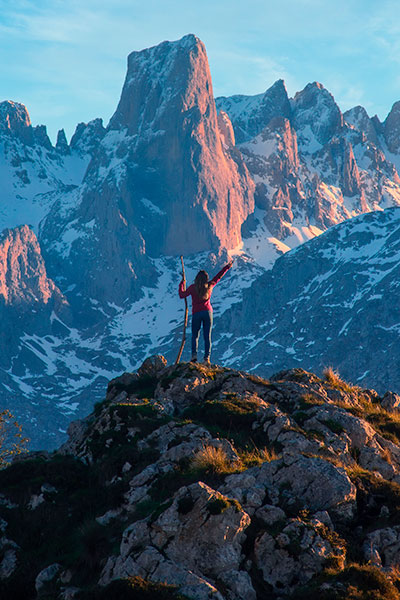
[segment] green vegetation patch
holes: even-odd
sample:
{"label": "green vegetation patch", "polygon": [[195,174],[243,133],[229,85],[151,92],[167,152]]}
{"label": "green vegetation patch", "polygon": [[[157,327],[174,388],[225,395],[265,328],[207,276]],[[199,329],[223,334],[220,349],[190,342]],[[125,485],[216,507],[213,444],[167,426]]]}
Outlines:
{"label": "green vegetation patch", "polygon": [[[83,582],[99,577],[102,566],[102,560],[111,553],[114,545],[120,538],[122,532],[120,521],[106,527],[99,525],[95,519],[111,508],[121,505],[123,498],[123,488],[120,481],[108,486],[99,466],[90,467],[71,456],[57,456],[49,460],[29,460],[14,464],[0,472],[0,488],[5,496],[18,505],[11,509],[0,505],[0,516],[8,522],[7,535],[21,547],[18,553],[18,566],[16,572],[2,584],[6,597],[15,599],[35,597],[34,583],[37,573],[50,564],[58,562],[66,568],[73,566],[75,571]],[[29,508],[30,497],[42,495],[41,486],[45,483],[53,486],[56,490],[43,493],[44,500],[34,509]],[[20,592],[20,581],[24,581],[24,595]]]}
{"label": "green vegetation patch", "polygon": [[223,476],[215,473],[192,467],[192,461],[188,458],[182,458],[175,466],[173,470],[159,476],[152,485],[148,493],[151,499],[161,504],[171,498],[178,489],[184,486],[188,486],[201,480],[212,487],[220,485],[223,480]]}
{"label": "green vegetation patch", "polygon": [[390,577],[375,566],[369,565],[352,564],[342,570],[336,571],[332,569],[328,569],[321,575],[315,578],[308,584],[297,589],[290,598],[293,600],[400,600],[400,595],[397,587]]}
{"label": "green vegetation patch", "polygon": [[[391,525],[396,525],[400,524],[400,485],[395,482],[388,481],[366,470],[357,467],[352,469],[348,468],[347,472],[350,478],[357,487],[357,509],[358,521],[354,526],[360,525],[366,528],[374,529]],[[380,517],[382,506],[386,506],[389,510],[389,517]]]}
{"label": "green vegetation patch", "polygon": [[301,396],[300,401],[300,409],[305,410],[312,407],[316,406],[320,406],[324,404],[324,402],[322,399],[311,393],[306,393]]}
{"label": "green vegetation patch", "polygon": [[122,391],[126,391],[128,395],[133,395],[139,398],[154,398],[154,393],[158,383],[158,379],[156,376],[148,375],[144,375],[136,379],[133,378],[131,382],[128,384],[120,382],[113,382],[112,389],[117,392]]}
{"label": "green vegetation patch", "polygon": [[259,406],[258,402],[251,400],[244,400],[239,398],[235,393],[227,395],[224,399],[208,400],[200,404],[194,404],[185,411],[183,417],[190,419],[194,422],[203,425],[214,435],[233,440],[238,449],[246,448],[253,439],[252,447],[265,445],[265,433],[252,430],[252,425],[255,419]]}
{"label": "green vegetation patch", "polygon": [[[160,414],[150,403],[136,404],[131,403],[111,405],[109,409],[110,425],[102,434],[95,429],[89,437],[88,448],[92,454],[94,462],[103,457],[112,459],[119,453],[123,462],[134,460],[130,455],[135,453],[136,439],[145,437],[163,425],[170,421],[170,417]],[[137,430],[135,440],[129,434],[129,430]],[[116,450],[119,446],[120,450]]]}
{"label": "green vegetation patch", "polygon": [[77,595],[77,600],[186,600],[187,597],[182,595],[177,591],[177,587],[163,583],[152,583],[137,576],[131,578],[116,580],[104,587],[99,586],[89,591],[81,592]]}
{"label": "green vegetation patch", "polygon": [[242,508],[240,504],[237,500],[225,498],[221,497],[222,498],[213,498],[209,500],[206,506],[208,512],[212,515],[217,515],[221,514],[230,507],[233,506],[236,512],[241,512]]}
{"label": "green vegetation patch", "polygon": [[375,412],[363,416],[384,438],[388,439],[397,445],[400,445],[400,421],[396,416],[389,413],[385,411]]}

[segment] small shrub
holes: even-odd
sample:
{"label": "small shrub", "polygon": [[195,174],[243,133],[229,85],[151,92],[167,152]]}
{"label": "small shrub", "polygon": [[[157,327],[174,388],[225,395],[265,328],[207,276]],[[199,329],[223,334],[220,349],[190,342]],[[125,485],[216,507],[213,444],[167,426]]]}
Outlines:
{"label": "small shrub", "polygon": [[[228,398],[225,394],[225,399],[217,399],[213,400],[209,399],[202,403],[193,405],[185,411],[183,417],[191,419],[194,422],[204,426],[214,435],[234,440],[236,448],[246,448],[252,439],[257,443],[262,444],[265,440],[265,434],[260,429],[260,432],[254,431],[252,428],[256,415],[259,409],[259,402],[251,399],[242,399],[232,395]],[[260,440],[256,439],[259,434]]]}
{"label": "small shrub", "polygon": [[300,401],[300,408],[304,409],[309,408],[313,406],[319,406],[324,404],[324,401],[320,398],[311,393],[306,393],[301,396]]}
{"label": "small shrub", "polygon": [[135,515],[138,519],[142,519],[151,516],[152,521],[156,520],[160,514],[161,514],[170,507],[172,503],[172,499],[162,502],[152,499],[140,501],[135,507]]}
{"label": "small shrub", "polygon": [[325,573],[310,581],[307,585],[299,587],[291,596],[291,600],[400,600],[400,594],[391,580],[390,575],[386,574],[376,567],[371,565],[366,565],[352,564],[343,569],[326,569]]}
{"label": "small shrub", "polygon": [[228,501],[224,498],[214,498],[207,503],[207,508],[208,512],[212,515],[216,515],[221,514],[227,509],[228,509],[230,505]]}
{"label": "small shrub", "polygon": [[192,464],[195,469],[203,470],[217,474],[228,473],[233,471],[228,459],[226,452],[221,448],[217,448],[207,445],[196,453],[193,459]]}
{"label": "small shrub", "polygon": [[221,498],[214,498],[210,500],[207,504],[207,508],[208,512],[212,515],[217,515],[221,514],[230,507],[233,506],[236,512],[241,512],[242,508],[240,504],[237,500],[220,497]]}
{"label": "small shrub", "polygon": [[330,386],[334,388],[347,393],[352,393],[357,392],[361,389],[357,386],[353,386],[340,378],[339,373],[331,367],[327,367],[323,370],[323,374],[326,382],[330,384]]}
{"label": "small shrub", "polygon": [[293,419],[297,422],[295,423],[299,424],[301,427],[308,418],[309,420],[309,416],[308,413],[302,410],[298,410],[293,413]]}
{"label": "small shrub", "polygon": [[185,597],[178,593],[176,586],[169,585],[165,583],[153,583],[145,580],[138,576],[125,579],[116,580],[104,587],[97,587],[93,590],[79,593],[77,597],[78,600],[185,600]]}
{"label": "small shrub", "polygon": [[365,408],[364,418],[384,437],[397,445],[400,445],[400,414],[391,413],[379,405],[370,403],[368,407]]}
{"label": "small shrub", "polygon": [[178,501],[178,513],[184,515],[188,514],[193,509],[194,505],[194,503],[193,499],[189,496],[185,496]]}
{"label": "small shrub", "polygon": [[28,451],[27,450],[26,446],[29,440],[22,435],[22,427],[8,409],[5,409],[0,412],[0,469],[2,469],[9,465],[12,459],[16,456]]}
{"label": "small shrub", "polygon": [[239,452],[240,459],[243,467],[245,469],[260,465],[265,462],[271,462],[278,459],[279,457],[275,450],[264,447],[261,449],[255,448],[252,450],[244,450]]}

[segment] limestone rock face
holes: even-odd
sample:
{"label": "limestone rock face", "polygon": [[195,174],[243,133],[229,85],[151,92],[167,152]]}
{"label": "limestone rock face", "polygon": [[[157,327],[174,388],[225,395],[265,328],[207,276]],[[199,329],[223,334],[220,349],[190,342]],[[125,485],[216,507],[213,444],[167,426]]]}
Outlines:
{"label": "limestone rock face", "polygon": [[291,108],[285,85],[283,80],[278,80],[263,94],[255,96],[249,96],[237,95],[229,97],[220,97],[216,99],[216,106],[219,111],[225,111],[230,117],[232,121],[237,144],[243,143],[257,136],[269,123],[273,118],[277,116],[290,119],[291,113]]}
{"label": "limestone rock face", "polygon": [[[156,238],[143,232],[149,251],[170,254],[186,254],[211,248],[216,249],[221,245],[234,248],[240,240],[240,226],[253,208],[253,185],[239,157],[238,164],[224,151],[219,132],[208,63],[204,46],[198,38],[189,34],[176,43],[165,42],[153,48],[131,54],[128,59],[128,70],[120,102],[108,128],[109,133],[126,131],[129,136],[139,136],[138,142],[132,147],[134,165],[126,165],[131,172],[136,192],[124,208],[124,215],[129,219],[143,197],[165,214],[165,219],[161,217],[162,228]],[[145,173],[149,168],[152,172],[152,187]],[[192,229],[195,221],[196,231]]]}
{"label": "limestone rock face", "polygon": [[[299,583],[305,585],[316,573],[320,572],[326,560],[333,557],[338,557],[338,550],[332,546],[330,542],[324,538],[322,532],[310,527],[298,520],[291,520],[281,532],[274,537],[267,532],[262,534],[255,542],[255,559],[257,566],[262,572],[264,580],[273,587],[276,592],[289,592]],[[344,549],[339,551],[344,557]]]}
{"label": "limestone rock face", "polygon": [[98,147],[105,133],[105,130],[102,119],[98,118],[86,123],[79,123],[71,139],[70,146],[71,151],[75,152],[81,156],[84,156],[88,154],[92,156],[96,153]]}
{"label": "limestone rock face", "polygon": [[[70,312],[67,300],[47,274],[40,248],[35,235],[29,227],[25,225],[12,230],[5,230],[0,237],[0,314],[1,318],[0,333],[2,344],[0,355],[0,363],[8,369],[12,358],[19,355],[19,337],[24,334],[46,335],[52,332],[52,314],[69,322],[70,318]],[[28,365],[33,372],[38,366],[34,367],[34,356],[26,357],[20,362],[21,368]]]}
{"label": "limestone rock face", "polygon": [[374,120],[370,118],[367,112],[363,106],[357,106],[343,113],[344,121],[354,126],[356,129],[365,134],[366,138],[372,142],[376,147],[380,147],[379,136],[379,128],[376,127]]}
{"label": "limestone rock face", "polygon": [[3,305],[18,305],[27,310],[35,305],[46,304],[51,300],[62,304],[65,300],[53,281],[48,278],[38,242],[34,233],[26,224],[13,230],[4,230],[0,238],[0,295]]}
{"label": "limestone rock face", "polygon": [[396,102],[393,106],[390,112],[385,120],[383,125],[384,137],[388,148],[391,152],[395,154],[399,153],[400,147],[400,102]]}
{"label": "limestone rock face", "polygon": [[307,193],[303,184],[300,169],[296,133],[288,119],[281,117],[275,117],[269,123],[255,138],[248,142],[241,144],[240,148],[250,172],[257,182],[256,187],[255,200],[258,207],[266,211],[264,221],[271,233],[280,239],[284,239],[290,232],[290,226],[299,216],[306,223],[310,221],[313,209],[308,207]]}
{"label": "limestone rock face", "polygon": [[297,93],[294,98],[293,103],[294,124],[296,129],[301,130],[301,134],[304,138],[303,145],[306,139],[311,143],[311,138],[309,137],[308,128],[314,135],[316,140],[322,145],[329,141],[333,135],[339,133],[343,125],[343,117],[331,94],[317,81],[306,86],[302,91]]}
{"label": "limestone rock face", "polygon": [[367,535],[363,546],[365,558],[377,566],[381,567],[384,566],[387,568],[394,567],[398,567],[400,563],[399,555],[400,547],[400,526],[393,526],[393,527],[376,530]]}
{"label": "limestone rock face", "polygon": [[22,104],[9,101],[0,102],[0,132],[10,134],[19,138],[23,142],[29,145],[33,144],[33,132],[29,115],[26,107]]}
{"label": "limestone rock face", "polygon": [[[128,57],[128,71],[119,104],[85,176],[83,188],[73,201],[74,207],[66,216],[61,214],[62,206],[56,207],[43,226],[42,237],[47,253],[56,258],[68,280],[76,282],[77,263],[82,273],[77,286],[82,294],[119,304],[139,296],[141,287],[155,281],[155,273],[147,257],[165,254],[186,254],[237,247],[241,240],[241,225],[254,209],[254,185],[240,154],[227,147],[219,130],[205,46],[194,36],[190,35],[177,42],[165,42],[153,48],[133,53]],[[57,251],[59,239],[70,240],[71,222],[78,233],[75,240],[67,242],[67,260]],[[71,147],[77,143],[73,137]]]}
{"label": "limestone rock face", "polygon": [[235,136],[232,124],[230,120],[228,115],[224,111],[220,111],[217,118],[218,120],[218,125],[222,140],[224,145],[229,148],[235,146]]}

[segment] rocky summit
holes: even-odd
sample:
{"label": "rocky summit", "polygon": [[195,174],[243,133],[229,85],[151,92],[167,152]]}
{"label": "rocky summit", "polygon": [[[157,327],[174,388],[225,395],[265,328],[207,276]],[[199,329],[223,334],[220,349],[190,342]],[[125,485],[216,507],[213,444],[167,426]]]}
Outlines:
{"label": "rocky summit", "polygon": [[162,356],[148,358],[137,373],[126,373],[110,382],[105,400],[97,404],[91,416],[70,425],[68,441],[57,451],[31,453],[0,471],[0,527],[2,531],[0,562],[0,598],[70,600],[117,599],[270,600],[299,599],[338,600],[356,599],[399,600],[400,496],[400,397],[388,391],[381,397],[375,391],[349,385],[328,368],[322,379],[299,368],[278,373],[269,380],[220,366],[186,363],[168,366]]}

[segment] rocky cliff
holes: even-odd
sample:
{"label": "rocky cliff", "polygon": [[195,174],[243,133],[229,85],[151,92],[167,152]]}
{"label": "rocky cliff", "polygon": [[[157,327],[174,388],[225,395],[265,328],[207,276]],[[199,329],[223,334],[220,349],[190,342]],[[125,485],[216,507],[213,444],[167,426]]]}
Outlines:
{"label": "rocky cliff", "polygon": [[0,582],[1,598],[25,599],[144,599],[245,600],[282,599],[339,600],[372,598],[398,600],[400,525],[400,453],[399,396],[350,386],[328,369],[323,379],[299,369],[277,373],[269,380],[221,367],[186,364],[168,367],[160,357],[147,360],[138,373],[128,373],[110,382],[106,398],[86,420],[71,424],[69,441],[55,453],[35,453],[0,471],[0,523],[1,529]]}
{"label": "rocky cliff", "polygon": [[0,173],[2,185],[0,208],[0,230],[27,224],[37,232],[40,221],[47,215],[56,197],[67,192],[73,187],[80,184],[93,152],[101,137],[101,131],[88,123],[85,143],[72,144],[70,148],[60,133],[57,146],[53,147],[44,125],[32,126],[28,112],[25,105],[9,101],[0,102]]}
{"label": "rocky cliff", "polygon": [[[240,154],[226,144],[219,130],[210,74],[204,45],[192,34],[176,42],[165,42],[155,47],[131,54],[128,59],[128,71],[119,104],[85,176],[82,189],[71,212],[61,216],[59,207],[49,216],[42,229],[42,239],[47,251],[70,282],[77,283],[82,294],[120,305],[139,296],[142,287],[154,280],[155,275],[147,256],[175,255],[234,248],[241,243],[241,225],[254,209],[254,185]],[[67,254],[59,251],[60,238],[66,242]],[[77,279],[77,264],[81,265],[85,264]],[[91,228],[90,237],[86,235],[88,224]],[[75,235],[71,238],[71,227]]]}
{"label": "rocky cliff", "polygon": [[[268,211],[262,216],[266,226],[273,235],[283,242],[294,235],[304,240],[333,225],[361,213],[400,204],[400,181],[397,170],[399,166],[398,131],[398,105],[394,105],[383,125],[377,118],[370,118],[364,108],[357,107],[342,114],[332,95],[318,82],[309,84],[289,101],[284,84],[280,79],[265,94],[251,97],[237,96],[216,98],[217,107],[227,113],[232,121],[238,145],[256,185],[256,205]],[[264,103],[268,110],[263,110]]]}
{"label": "rocky cliff", "polygon": [[[0,237],[0,367],[2,374],[1,409],[7,408],[13,411],[14,415],[25,424],[25,429],[31,432],[31,427],[37,428],[38,438],[43,441],[49,435],[44,424],[50,421],[54,423],[55,429],[60,423],[59,416],[54,414],[54,402],[48,403],[45,388],[37,381],[45,372],[54,373],[53,369],[48,366],[42,345],[49,344],[55,335],[62,337],[67,330],[63,323],[71,324],[71,311],[65,296],[48,276],[35,233],[26,225],[11,230],[4,230]],[[32,402],[32,393],[36,382],[35,396],[40,395],[40,402]]]}

